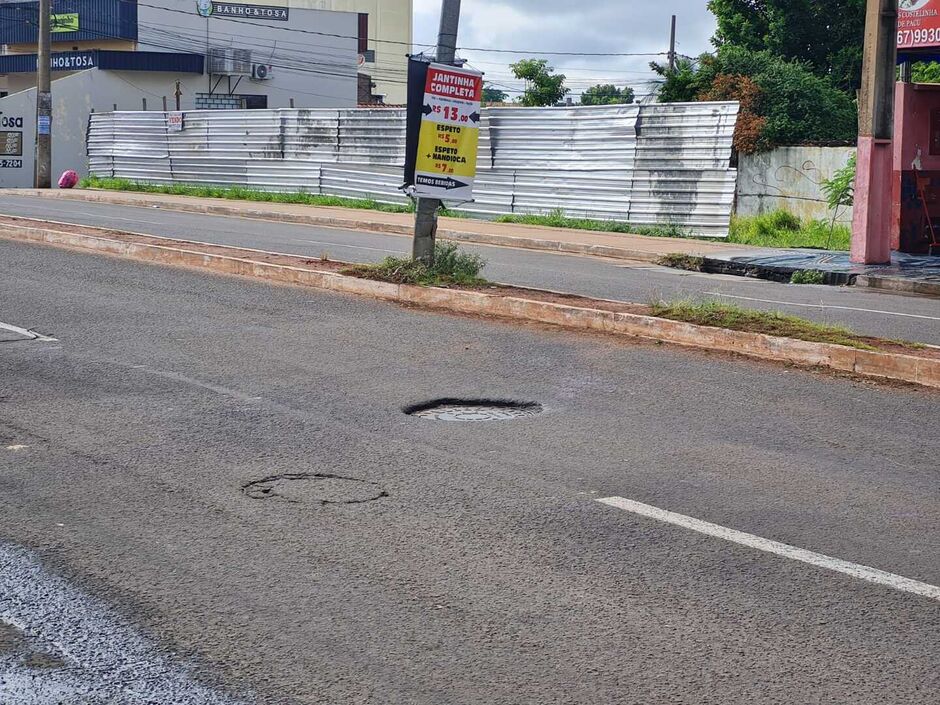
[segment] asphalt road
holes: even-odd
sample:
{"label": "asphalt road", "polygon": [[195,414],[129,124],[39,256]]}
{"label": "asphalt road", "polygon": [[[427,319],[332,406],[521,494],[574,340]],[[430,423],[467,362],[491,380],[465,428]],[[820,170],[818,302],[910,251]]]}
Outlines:
{"label": "asphalt road", "polygon": [[[940,700],[940,599],[928,592],[940,584],[939,406],[937,393],[871,384],[673,348],[412,310],[369,300],[0,241],[0,322],[55,338],[0,342],[0,701],[5,705],[93,704],[364,703],[382,704],[825,703],[933,705]],[[596,501],[615,496],[893,574],[886,585],[788,557]],[[507,421],[441,422],[404,414],[403,405],[450,396],[527,400],[545,406],[542,414]]]}
{"label": "asphalt road", "polygon": [[[846,325],[859,333],[940,345],[940,303],[939,299],[890,294],[873,290],[806,285],[787,285],[735,277],[682,272],[653,265],[494,247],[466,247],[482,254],[489,261],[484,275],[497,281],[642,303],[653,300],[716,298],[747,307],[766,310],[779,310],[822,322]],[[314,256],[326,253],[333,259],[361,262],[378,261],[386,256],[410,251],[410,240],[406,237],[245,219],[174,212],[169,210],[43,199],[32,197],[1,197],[0,213],[93,225],[164,236]]]}

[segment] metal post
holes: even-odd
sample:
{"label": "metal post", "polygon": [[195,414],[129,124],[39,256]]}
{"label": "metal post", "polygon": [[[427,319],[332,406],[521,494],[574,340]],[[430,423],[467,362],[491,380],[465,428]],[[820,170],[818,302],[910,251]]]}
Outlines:
{"label": "metal post", "polygon": [[[441,203],[438,199],[422,198],[417,202],[413,251],[413,258],[429,263],[433,261],[437,226],[437,213]],[[460,13],[461,0],[442,0],[442,6],[438,40],[436,62],[443,64],[453,64],[456,56],[456,46]]]}
{"label": "metal post", "polygon": [[52,108],[50,51],[51,47],[51,0],[39,0],[39,21],[37,55],[37,75],[36,138],[34,184],[36,188],[46,189],[52,186]]}
{"label": "metal post", "polygon": [[892,151],[893,122],[896,61],[897,14],[897,0],[867,0],[862,82],[859,97],[859,132],[852,242],[850,255],[853,262],[871,264],[890,262],[890,242],[892,207],[891,201],[893,172]]}
{"label": "metal post", "polygon": [[147,101],[146,97],[143,97],[142,100],[142,109],[143,111],[147,111]]}
{"label": "metal post", "polygon": [[180,111],[181,107],[181,97],[182,93],[181,88],[181,83],[178,79],[175,84],[175,107],[176,111]]}
{"label": "metal post", "polygon": [[162,106],[163,112],[167,112],[168,109],[167,98],[166,96],[162,96]]}
{"label": "metal post", "polygon": [[668,55],[669,71],[674,72],[676,68],[676,23],[677,19],[676,15],[672,15],[671,19],[671,23],[670,46]]}

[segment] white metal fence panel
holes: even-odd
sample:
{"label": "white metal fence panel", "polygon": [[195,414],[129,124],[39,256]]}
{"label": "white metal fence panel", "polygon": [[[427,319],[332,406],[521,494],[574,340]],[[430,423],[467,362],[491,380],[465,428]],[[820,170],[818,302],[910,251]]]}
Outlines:
{"label": "white metal fence panel", "polygon": [[[620,221],[640,225],[671,224],[698,235],[726,236],[734,198],[736,173],[730,166],[733,134],[738,108],[736,103],[695,103],[535,109],[499,108],[483,110],[474,203],[458,205],[455,209],[484,216],[507,214],[544,214],[559,210],[570,216]],[[170,131],[165,112],[99,112],[90,117],[88,144],[90,174],[153,183],[212,184],[372,199],[390,203],[407,203],[401,187],[406,145],[405,114],[402,109],[292,110],[186,112],[183,131]]]}

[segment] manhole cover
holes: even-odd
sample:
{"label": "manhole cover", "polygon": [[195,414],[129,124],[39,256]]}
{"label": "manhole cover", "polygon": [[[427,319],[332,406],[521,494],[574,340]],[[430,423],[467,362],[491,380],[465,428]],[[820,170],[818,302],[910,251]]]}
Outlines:
{"label": "manhole cover", "polygon": [[373,501],[388,495],[375,483],[353,478],[321,473],[313,474],[301,473],[275,475],[249,483],[243,487],[243,492],[252,499],[268,499],[300,504],[353,504]]}
{"label": "manhole cover", "polygon": [[443,399],[407,407],[404,412],[417,417],[441,421],[488,421],[509,420],[526,417],[533,416],[541,412],[542,408],[539,404],[528,402],[519,402],[492,400],[475,400]]}

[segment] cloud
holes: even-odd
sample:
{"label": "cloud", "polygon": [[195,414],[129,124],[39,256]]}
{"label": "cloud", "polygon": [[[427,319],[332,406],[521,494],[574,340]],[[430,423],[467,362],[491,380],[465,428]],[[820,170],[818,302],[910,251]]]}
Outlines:
{"label": "cloud", "polygon": [[[678,16],[678,53],[693,56],[709,50],[716,23],[702,0],[589,0],[578,2],[571,0],[464,0],[458,42],[461,56],[486,73],[488,81],[519,91],[522,85],[511,75],[509,64],[521,58],[536,56],[541,51],[596,53],[665,53],[668,49],[670,15]],[[648,93],[656,76],[647,68],[651,60],[663,61],[665,56],[603,57],[544,55],[557,70],[569,77],[566,82],[574,94],[595,83],[613,83],[620,86],[631,85],[638,94]],[[415,42],[431,48],[436,44],[441,0],[415,0]],[[511,49],[519,53],[508,54],[479,51],[480,48]]]}

